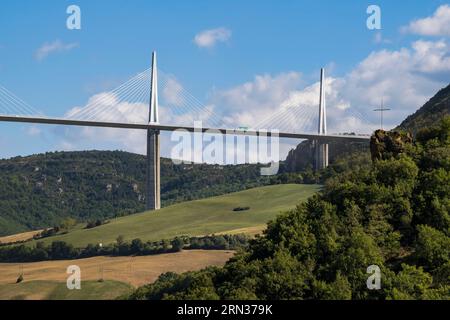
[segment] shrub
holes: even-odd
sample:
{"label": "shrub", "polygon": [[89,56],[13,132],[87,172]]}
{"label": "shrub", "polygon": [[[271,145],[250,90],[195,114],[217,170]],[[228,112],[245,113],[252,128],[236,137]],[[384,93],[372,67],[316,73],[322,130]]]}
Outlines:
{"label": "shrub", "polygon": [[234,211],[245,211],[250,209],[250,207],[246,206],[248,207],[237,207],[232,210]]}

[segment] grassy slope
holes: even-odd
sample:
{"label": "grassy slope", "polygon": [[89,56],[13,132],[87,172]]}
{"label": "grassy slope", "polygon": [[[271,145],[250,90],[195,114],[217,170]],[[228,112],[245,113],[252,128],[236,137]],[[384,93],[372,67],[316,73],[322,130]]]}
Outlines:
{"label": "grassy slope", "polygon": [[[309,197],[319,189],[319,185],[309,185],[288,184],[262,187],[205,199],[181,203],[164,208],[156,212],[145,212],[115,219],[109,223],[93,229],[84,229],[80,226],[67,234],[47,238],[42,241],[49,242],[56,240],[62,240],[72,244],[77,247],[83,247],[90,243],[101,243],[105,244],[114,242],[118,235],[123,235],[127,241],[138,237],[145,241],[149,240],[154,241],[173,237],[179,235],[202,235],[222,232],[235,229],[253,227],[263,224],[272,219],[281,212],[292,208],[301,201]],[[232,209],[239,206],[243,207],[249,206],[251,210],[235,212]]]}
{"label": "grassy slope", "polygon": [[[103,219],[145,211],[144,193],[145,189],[145,174],[146,167],[145,156],[121,151],[91,151],[75,152],[52,152],[8,159],[0,159],[0,236],[13,234],[60,224],[65,218],[71,217],[84,222],[90,220]],[[225,165],[227,166],[203,164],[184,164],[176,165],[169,159],[161,158],[161,201],[164,206],[185,201],[206,198],[247,189],[268,184],[271,177],[260,175],[260,164]]]}
{"label": "grassy slope", "polygon": [[134,288],[130,285],[122,282],[110,280],[107,280],[102,282],[94,281],[83,281],[80,290],[68,290],[65,282],[47,281],[33,281],[16,284],[0,284],[0,300],[79,300],[90,300],[113,299],[119,296],[130,292]]}

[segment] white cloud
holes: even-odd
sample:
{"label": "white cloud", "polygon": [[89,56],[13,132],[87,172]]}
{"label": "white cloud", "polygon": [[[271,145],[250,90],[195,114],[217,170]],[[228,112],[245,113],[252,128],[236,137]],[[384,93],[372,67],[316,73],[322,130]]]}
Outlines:
{"label": "white cloud", "polygon": [[212,99],[214,104],[221,108],[214,110],[221,115],[225,125],[233,127],[246,126],[252,126],[276,111],[275,107],[280,105],[283,101],[289,97],[289,93],[296,88],[301,82],[301,74],[297,72],[288,72],[273,76],[267,74],[254,76],[253,81],[242,84],[230,89],[215,92]]}
{"label": "white cloud", "polygon": [[182,105],[185,99],[182,95],[183,86],[173,77],[168,77],[168,78],[162,91],[163,98],[167,101],[167,103],[179,106]]}
{"label": "white cloud", "polygon": [[69,51],[77,47],[78,47],[78,43],[70,43],[66,44],[62,42],[59,40],[54,40],[56,41],[44,43],[41,47],[37,49],[34,55],[35,59],[39,61],[41,61],[51,54],[53,53],[57,53]]}
{"label": "white cloud", "polygon": [[30,126],[27,130],[28,131],[26,131],[28,135],[35,137],[41,135],[42,131],[39,127],[32,125],[34,126]]}
{"label": "white cloud", "polygon": [[76,150],[76,146],[72,143],[66,140],[63,140],[59,142],[57,146],[57,149],[63,151],[71,151]]}
{"label": "white cloud", "polygon": [[402,31],[417,34],[427,36],[450,36],[450,5],[446,4],[439,7],[432,16],[421,19],[414,20],[407,26],[402,28]]}
{"label": "white cloud", "polygon": [[412,46],[414,50],[414,64],[417,70],[423,72],[427,73],[446,72],[450,71],[450,48],[449,44],[442,40],[434,42],[430,41],[424,41],[420,40],[413,43]]}
{"label": "white cloud", "polygon": [[[450,45],[445,41],[414,41],[410,46],[396,50],[379,50],[373,52],[348,73],[338,78],[327,76],[326,93],[329,132],[354,132],[369,133],[378,127],[379,114],[372,110],[379,106],[382,98],[392,110],[385,113],[385,127],[394,127],[423,104],[441,88],[447,85],[450,77]],[[319,82],[303,87],[299,72],[290,72],[274,76],[266,75],[257,76],[251,81],[227,90],[217,92],[214,96],[214,104],[220,107],[227,125],[234,127],[241,125],[251,126],[286,106],[291,106],[290,110],[272,118],[271,123],[281,126],[293,130],[315,131],[316,123],[310,114],[317,114],[319,98]],[[302,111],[297,108],[302,108],[310,111]]]}
{"label": "white cloud", "polygon": [[[385,126],[390,128],[396,125],[422,105],[441,88],[447,85],[450,78],[450,46],[445,40],[433,41],[414,41],[410,46],[394,50],[379,50],[373,52],[346,74],[337,77],[326,74],[326,92],[328,128],[329,133],[352,132],[369,133],[378,127],[379,114],[372,110],[383,100],[392,110],[385,113]],[[176,108],[168,107],[168,104],[181,104],[180,110],[185,106],[186,101],[181,103],[184,90],[181,84],[174,78],[172,82],[168,81],[167,89],[161,89],[160,118],[161,123],[184,124],[192,125],[194,120],[201,120],[206,124],[213,113],[223,119],[225,127],[234,128],[241,126],[251,127],[280,110],[288,110],[281,117],[275,116],[271,122],[275,127],[280,125],[303,131],[312,132],[316,130],[319,95],[319,85],[318,81],[306,85],[300,72],[286,72],[275,75],[265,74],[255,76],[252,80],[228,89],[214,91],[207,106],[208,111],[200,115],[193,112],[179,113]],[[98,148],[121,149],[141,153],[145,153],[145,131],[135,130],[86,128],[82,129],[71,129],[64,134],[65,140],[73,143],[60,146],[82,149],[87,147]],[[108,93],[102,93],[91,98],[88,105],[101,105],[108,110],[108,119],[126,122],[145,122],[148,116],[148,104],[120,102],[118,98]],[[280,148],[282,159],[298,141],[282,139]],[[163,134],[162,155],[169,156],[174,143],[170,142],[169,135]]]}
{"label": "white cloud", "polygon": [[[146,132],[142,130],[134,130],[107,128],[83,127],[84,128],[69,127],[58,132],[61,138],[58,148],[65,150],[102,149],[121,149],[132,152],[144,154],[146,150]],[[102,92],[91,97],[86,105],[81,107],[74,107],[65,114],[65,118],[84,119],[113,122],[134,123],[148,123],[148,102],[128,102],[122,97],[110,92]],[[182,114],[183,109],[178,106],[183,102],[181,92],[182,86],[172,77],[165,81],[168,85],[163,87],[168,90],[162,90],[161,101],[159,107],[159,116],[162,124],[192,125],[194,121],[203,121],[206,125],[213,112],[213,105],[207,105],[200,114],[193,111]],[[162,154],[170,156],[170,149],[173,145],[169,140],[169,134],[162,134]]]}
{"label": "white cloud", "polygon": [[[142,153],[145,149],[145,132],[141,130],[131,130],[108,128],[85,127],[81,128],[75,127],[66,127],[60,134],[62,139],[58,147],[64,150],[77,150],[89,148],[94,148],[98,149],[105,148],[124,149],[131,152]],[[90,98],[85,106],[71,108],[65,115],[66,118],[87,118],[90,120],[131,123],[146,123],[148,120],[148,104],[137,102],[132,103],[124,101],[114,94],[110,92],[104,92],[95,95]]]}
{"label": "white cloud", "polygon": [[[241,126],[247,126],[252,128],[276,129],[291,132],[317,132],[317,126],[319,95],[319,81],[305,87],[299,72],[288,72],[273,76],[267,75],[256,76],[254,80],[227,90],[216,92],[213,98],[214,104],[221,107],[220,111],[224,120],[226,127],[235,128]],[[362,117],[361,112],[352,107],[352,102],[339,93],[347,86],[347,80],[343,78],[335,78],[326,76],[326,96],[329,122],[328,127],[330,132],[342,132],[357,131],[363,129],[368,132],[375,128],[369,127],[357,120]],[[287,141],[283,141],[284,146],[291,144]]]}
{"label": "white cloud", "polygon": [[222,27],[220,28],[213,29],[207,30],[205,30],[197,34],[194,39],[195,44],[199,47],[205,48],[209,48],[213,47],[219,42],[227,42],[230,38],[232,34],[232,33],[229,29]]}
{"label": "white cloud", "polygon": [[450,78],[450,65],[448,56],[450,53],[449,46],[443,41],[432,42],[428,41],[415,41],[410,47],[397,50],[383,50],[372,53],[344,78],[345,83],[339,94],[353,106],[362,109],[369,117],[372,113],[372,120],[375,115],[371,110],[374,106],[378,106],[383,98],[392,110],[386,113],[386,120],[392,126],[397,124],[423,104],[442,87],[448,84],[448,80],[444,80]]}

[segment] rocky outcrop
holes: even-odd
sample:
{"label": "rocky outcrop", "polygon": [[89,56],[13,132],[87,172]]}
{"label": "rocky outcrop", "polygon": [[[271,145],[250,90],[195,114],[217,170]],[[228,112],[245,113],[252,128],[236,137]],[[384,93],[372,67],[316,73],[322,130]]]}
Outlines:
{"label": "rocky outcrop", "polygon": [[301,143],[294,149],[290,150],[288,154],[284,163],[283,171],[290,172],[296,172],[305,170],[308,168],[312,169],[313,165],[314,157],[314,146],[311,140],[306,140]]}
{"label": "rocky outcrop", "polygon": [[379,160],[386,159],[404,152],[406,145],[412,143],[412,137],[410,133],[400,132],[396,131],[392,131],[376,130],[371,137],[370,144],[370,148],[372,160]]}

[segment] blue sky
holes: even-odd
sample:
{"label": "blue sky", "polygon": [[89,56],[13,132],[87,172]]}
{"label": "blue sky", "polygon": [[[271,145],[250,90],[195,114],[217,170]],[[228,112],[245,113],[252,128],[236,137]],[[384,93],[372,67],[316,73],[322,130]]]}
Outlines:
{"label": "blue sky", "polygon": [[[152,50],[157,50],[159,67],[165,71],[174,74],[182,86],[202,101],[227,99],[233,88],[237,89],[245,83],[252,83],[257,75],[266,75],[270,80],[277,81],[289,72],[298,73],[301,80],[293,90],[300,92],[316,81],[320,67],[327,66],[332,77],[351,82],[353,72],[375,52],[400,53],[404,47],[412,55],[421,53],[412,43],[422,40],[430,46],[440,41],[447,46],[448,34],[414,29],[404,32],[400,30],[415,20],[433,16],[437,9],[449,2],[440,0],[404,1],[217,1],[43,1],[3,0],[0,5],[0,83],[33,106],[51,116],[61,116],[75,106],[82,106],[93,94],[113,88],[141,70],[148,68]],[[0,124],[0,158],[61,149],[63,132],[45,128],[43,134],[32,135],[33,143],[28,143],[30,138],[29,125]],[[416,95],[422,99],[447,83],[450,75],[447,70],[439,72],[430,67],[428,62],[415,57],[414,64],[415,71],[419,70],[425,75],[411,79],[411,84],[421,88]],[[227,39],[207,48],[198,46],[193,39],[203,31],[221,28],[231,32]],[[366,8],[371,4],[379,5],[382,11],[382,30],[368,30],[366,26]],[[67,30],[66,25],[66,8],[73,3],[81,8],[82,30]],[[391,118],[392,125],[425,101],[418,101],[416,105],[408,107],[410,103],[391,97],[390,101],[399,108]],[[40,59],[35,56],[41,46],[57,42],[69,47],[65,50],[55,51]],[[127,149],[125,145],[106,140],[97,147]],[[83,144],[75,145],[74,149],[96,147],[95,143],[86,138]],[[352,84],[341,90],[362,90],[351,94],[366,95],[367,91]],[[437,55],[446,63],[448,56],[447,47]],[[339,100],[358,101],[349,94]],[[407,70],[408,74],[414,75],[414,70]],[[389,102],[389,90],[385,89]]]}

